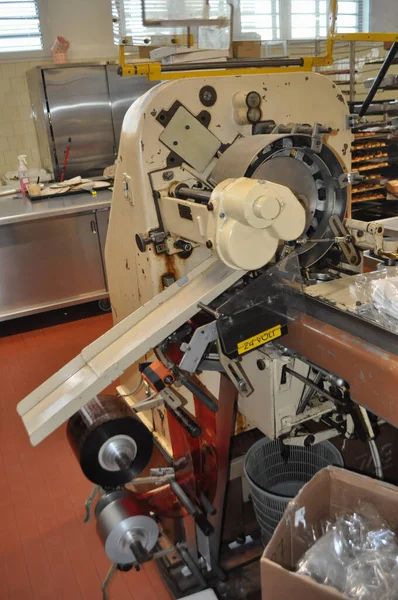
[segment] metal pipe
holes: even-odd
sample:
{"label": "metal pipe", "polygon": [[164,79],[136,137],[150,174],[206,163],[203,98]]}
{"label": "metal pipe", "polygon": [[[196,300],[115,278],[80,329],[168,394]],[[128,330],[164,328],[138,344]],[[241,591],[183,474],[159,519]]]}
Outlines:
{"label": "metal pipe", "polygon": [[349,92],[350,112],[353,112],[353,107],[352,103],[354,102],[355,96],[355,42],[351,41],[350,44],[350,59],[349,57],[350,65],[350,71]]}
{"label": "metal pipe", "polygon": [[197,306],[202,310],[217,319],[222,315],[217,311],[206,305],[201,302],[198,302]]}
{"label": "metal pipe", "polygon": [[217,514],[217,510],[216,508],[210,501],[204,493],[205,492],[201,492],[200,497],[200,501],[202,505],[202,506],[208,515],[213,516]]}
{"label": "metal pipe", "polygon": [[183,386],[185,387],[200,401],[211,411],[214,413],[218,411],[218,405],[198,386],[194,382],[184,375],[182,375],[179,379]]}
{"label": "metal pipe", "polygon": [[302,67],[304,64],[303,58],[297,59],[261,59],[255,60],[247,59],[229,60],[225,62],[202,62],[177,65],[162,65],[161,70],[163,73],[168,72],[191,71],[202,70],[227,69],[254,68],[262,68],[285,67],[295,66]]}
{"label": "metal pipe", "polygon": [[136,539],[131,542],[129,546],[131,551],[135,557],[137,562],[140,564],[147,562],[152,559],[152,554],[150,554],[139,539]]}
{"label": "metal pipe", "polygon": [[278,347],[284,355],[288,356],[292,358],[296,358],[311,367],[315,370],[320,372],[328,381],[334,383],[339,387],[343,387],[346,383],[344,379],[324,369],[315,363],[307,359],[303,356],[297,352],[288,348],[278,345]]}
{"label": "metal pipe", "polygon": [[209,201],[212,193],[211,191],[195,189],[192,189],[188,187],[180,187],[174,190],[174,197],[181,199],[186,199],[204,201],[202,200]]}
{"label": "metal pipe", "polygon": [[359,118],[362,118],[366,113],[369,107],[369,106],[378,90],[382,81],[394,59],[396,54],[398,50],[398,42],[394,42],[389,51],[381,67],[379,72],[372,85],[360,109],[359,113]]}
{"label": "metal pipe", "polygon": [[325,398],[330,401],[334,403],[336,402],[336,398],[335,398],[327,392],[322,389],[314,383],[314,382],[298,373],[286,366],[285,365],[284,370],[312,389],[317,392]]}
{"label": "metal pipe", "polygon": [[176,482],[174,478],[169,478],[168,482],[171,488],[177,497],[186,509],[192,516],[196,516],[199,512],[196,506],[192,502],[180,485]]}

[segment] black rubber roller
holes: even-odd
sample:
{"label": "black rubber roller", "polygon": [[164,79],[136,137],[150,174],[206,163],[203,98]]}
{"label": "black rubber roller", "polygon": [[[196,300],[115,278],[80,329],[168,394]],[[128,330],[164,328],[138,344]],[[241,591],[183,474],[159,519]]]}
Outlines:
{"label": "black rubber roller", "polygon": [[124,401],[114,396],[104,395],[93,399],[88,403],[77,413],[70,418],[67,427],[68,440],[79,462],[83,472],[90,481],[103,487],[112,487],[126,484],[139,474],[146,466],[151,458],[153,446],[152,434],[135,415]]}

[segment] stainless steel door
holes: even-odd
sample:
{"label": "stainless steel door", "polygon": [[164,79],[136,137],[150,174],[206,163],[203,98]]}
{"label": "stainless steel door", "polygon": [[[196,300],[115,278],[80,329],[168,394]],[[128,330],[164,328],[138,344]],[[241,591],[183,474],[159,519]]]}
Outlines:
{"label": "stainless steel door", "polygon": [[58,164],[58,168],[62,169],[65,148],[70,137],[72,141],[66,173],[66,179],[77,175],[88,176],[101,175],[104,168],[114,162],[116,152],[105,66],[74,66],[72,67],[43,69],[43,72]]}
{"label": "stainless steel door", "polygon": [[108,80],[109,92],[116,145],[117,150],[119,146],[122,123],[125,115],[127,111],[134,101],[150,89],[160,82],[150,82],[144,76],[136,77],[122,77],[117,74],[118,65],[106,65],[106,71]]}
{"label": "stainless steel door", "polygon": [[106,290],[98,236],[94,212],[0,226],[0,320],[73,303],[86,301],[105,296]]}

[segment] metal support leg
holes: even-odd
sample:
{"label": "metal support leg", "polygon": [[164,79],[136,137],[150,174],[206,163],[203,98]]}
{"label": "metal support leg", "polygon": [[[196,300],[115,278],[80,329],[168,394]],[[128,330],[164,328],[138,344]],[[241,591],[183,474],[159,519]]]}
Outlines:
{"label": "metal support leg", "polygon": [[215,416],[216,420],[216,435],[215,444],[217,455],[217,484],[215,496],[212,504],[216,512],[212,515],[208,513],[208,519],[214,528],[214,532],[211,536],[205,537],[197,528],[197,536],[199,552],[205,559],[210,566],[218,573],[221,570],[218,563],[219,557],[226,487],[229,479],[229,460],[230,442],[235,424],[237,391],[231,381],[222,375],[220,379],[219,404],[219,409]]}
{"label": "metal support leg", "polygon": [[101,585],[101,588],[103,600],[108,600],[107,589],[117,569],[117,563],[112,563],[112,564],[107,573],[104,580]]}
{"label": "metal support leg", "polygon": [[85,506],[86,512],[84,520],[85,523],[89,521],[91,516],[91,507],[92,503],[94,500],[95,496],[99,493],[100,487],[99,485],[94,485],[90,494],[86,500],[85,502]]}

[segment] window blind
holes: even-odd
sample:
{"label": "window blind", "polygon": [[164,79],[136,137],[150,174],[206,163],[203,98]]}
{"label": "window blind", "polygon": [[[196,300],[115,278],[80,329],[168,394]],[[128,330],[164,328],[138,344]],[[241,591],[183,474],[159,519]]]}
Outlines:
{"label": "window blind", "polygon": [[0,53],[24,51],[34,51],[43,49],[42,35],[41,30],[38,9],[36,0],[0,0]]}
{"label": "window blind", "polygon": [[[112,12],[114,40],[115,44],[119,44],[121,39],[127,36],[132,37],[134,44],[142,44],[145,39],[152,35],[158,35],[162,34],[169,35],[177,32],[176,28],[158,27],[144,27],[142,23],[142,7],[141,0],[112,0]],[[163,20],[178,19],[203,18],[204,5],[206,4],[206,0],[145,0],[146,19],[151,20]],[[185,33],[185,28],[180,31]]]}
{"label": "window blind", "polygon": [[[234,0],[238,6],[237,12],[240,16],[240,20],[235,27],[235,31],[240,34],[257,33],[264,40],[325,38],[327,34],[327,20],[328,0]],[[114,40],[117,45],[124,36],[132,36],[134,43],[142,43],[145,38],[151,35],[176,33],[175,29],[145,28],[142,23],[141,0],[112,0],[114,31]],[[205,0],[145,0],[146,18],[151,19],[192,18],[202,16]],[[338,0],[337,31],[341,33],[363,31],[364,24],[363,13],[364,0]],[[226,0],[209,0],[213,16],[217,16],[217,9],[221,12]]]}

